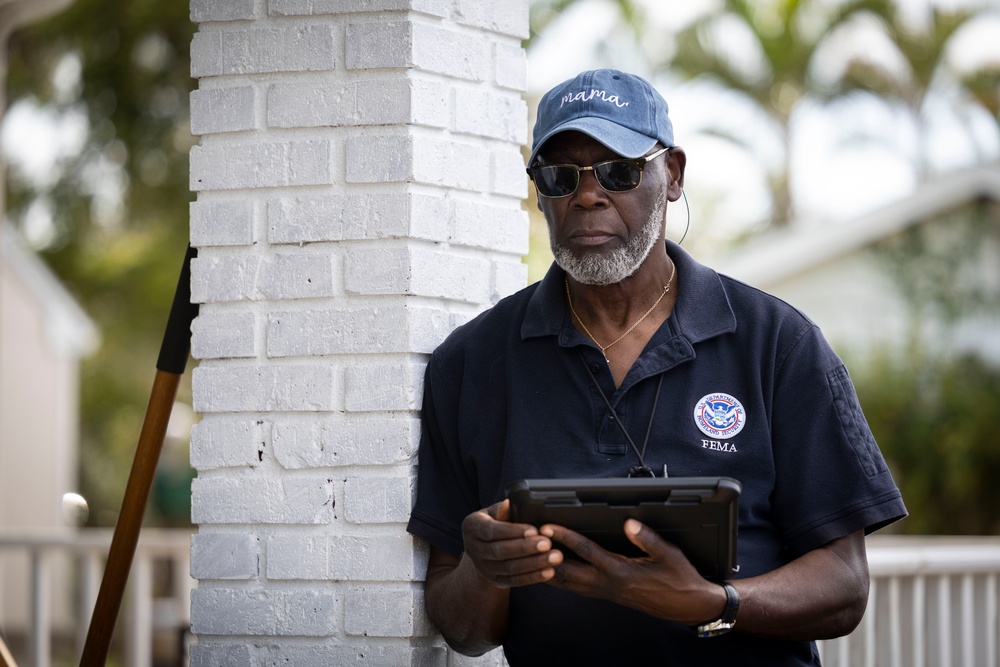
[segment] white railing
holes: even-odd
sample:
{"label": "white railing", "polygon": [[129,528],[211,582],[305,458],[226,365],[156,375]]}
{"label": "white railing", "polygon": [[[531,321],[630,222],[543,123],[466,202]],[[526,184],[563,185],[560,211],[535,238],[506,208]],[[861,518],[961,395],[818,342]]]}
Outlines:
{"label": "white railing", "polygon": [[[856,631],[847,637],[818,643],[824,666],[835,667],[1000,667],[1000,538],[898,537],[873,537],[868,539],[868,556],[872,580],[867,614]],[[139,667],[151,665],[152,635],[157,616],[167,616],[158,622],[184,628],[189,622],[189,600],[194,581],[189,577],[189,531],[176,530],[145,530],[140,537],[122,616],[126,630],[124,664]],[[31,613],[29,635],[29,665],[47,667],[51,666],[49,564],[55,554],[70,555],[80,566],[77,654],[81,651],[111,538],[110,530],[84,530],[73,533],[11,533],[0,530],[0,558],[5,552],[19,551],[30,555]],[[173,589],[167,598],[153,598],[153,562],[165,558],[173,569]]]}
{"label": "white railing", "polygon": [[1000,620],[998,614],[1000,595],[1000,538],[985,538],[876,536],[868,539],[868,552],[871,580],[868,610],[860,626],[848,637],[819,643],[823,664],[829,667],[1000,667]]}
{"label": "white railing", "polygon": [[[27,656],[24,666],[49,667],[53,664],[52,652],[53,601],[75,600],[78,608],[71,611],[77,658],[81,654],[104,570],[104,565],[112,538],[111,529],[24,531],[0,528],[0,573],[5,565],[5,554],[28,554],[29,610],[26,632]],[[123,663],[132,667],[149,667],[152,663],[153,632],[157,626],[168,626],[180,631],[190,625],[190,597],[194,582],[189,573],[190,541],[191,530],[144,529],[139,538],[120,618],[124,623]],[[78,594],[54,596],[51,585],[53,567],[59,559],[70,562],[75,570],[70,583],[79,587]],[[170,590],[164,595],[154,597],[154,565],[159,563],[170,567]]]}

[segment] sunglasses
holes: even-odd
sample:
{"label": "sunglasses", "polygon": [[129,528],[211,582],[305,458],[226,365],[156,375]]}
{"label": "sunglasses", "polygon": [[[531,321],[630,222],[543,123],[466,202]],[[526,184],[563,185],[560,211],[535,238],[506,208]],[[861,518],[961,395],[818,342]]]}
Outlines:
{"label": "sunglasses", "polygon": [[540,195],[551,198],[567,197],[577,190],[580,180],[580,172],[593,171],[598,182],[604,190],[614,193],[626,192],[635,189],[640,185],[645,164],[666,152],[670,149],[663,148],[651,154],[637,159],[618,159],[606,161],[583,167],[571,164],[537,165],[526,170]]}

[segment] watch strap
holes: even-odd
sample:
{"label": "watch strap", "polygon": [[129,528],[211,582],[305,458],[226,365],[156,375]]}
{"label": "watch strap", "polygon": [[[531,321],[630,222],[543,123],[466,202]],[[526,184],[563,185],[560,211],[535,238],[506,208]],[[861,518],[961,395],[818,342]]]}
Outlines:
{"label": "watch strap", "polygon": [[723,614],[719,620],[697,626],[697,633],[699,637],[710,637],[723,634],[731,630],[735,625],[736,618],[740,605],[740,597],[738,592],[734,586],[727,582],[720,583],[726,592],[727,599]]}

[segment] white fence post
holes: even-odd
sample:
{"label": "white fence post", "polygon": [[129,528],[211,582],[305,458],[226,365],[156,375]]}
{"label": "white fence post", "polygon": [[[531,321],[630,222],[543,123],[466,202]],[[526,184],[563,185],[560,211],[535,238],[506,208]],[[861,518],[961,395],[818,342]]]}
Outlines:
{"label": "white fence post", "polygon": [[527,0],[191,0],[192,19],[200,25],[192,45],[192,73],[200,82],[192,97],[192,131],[201,138],[191,155],[191,237],[200,254],[192,267],[192,295],[202,308],[193,328],[195,409],[204,416],[192,433],[192,463],[199,471],[193,487],[193,519],[200,528],[192,543],[192,573],[200,582],[192,597],[193,665],[299,664],[454,664],[424,616],[421,583],[427,554],[404,530],[412,500],[423,371],[427,356],[453,327],[525,284],[528,223],[521,201],[528,191],[520,148],[527,138],[523,38],[527,37]]}

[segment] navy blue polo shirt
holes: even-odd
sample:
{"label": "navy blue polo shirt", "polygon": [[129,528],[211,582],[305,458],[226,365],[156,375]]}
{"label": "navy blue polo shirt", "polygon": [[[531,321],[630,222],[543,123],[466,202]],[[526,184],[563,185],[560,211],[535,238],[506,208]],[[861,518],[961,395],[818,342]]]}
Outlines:
{"label": "navy blue polo shirt", "polygon": [[[511,296],[458,329],[433,353],[426,372],[417,498],[407,530],[457,557],[462,553],[461,522],[467,514],[503,500],[507,486],[521,478],[622,477],[639,462],[594,384],[595,379],[639,448],[650,431],[644,462],[657,472],[666,465],[670,476],[730,476],[740,481],[738,558],[741,578],[768,572],[830,541],[862,529],[871,532],[906,515],[903,502],[862,413],[847,371],[813,322],[787,303],[699,264],[677,245],[667,242],[668,255],[677,263],[678,292],[675,306],[617,389],[601,350],[573,325],[565,299],[563,271],[554,265],[543,280]],[[704,641],[688,629],[604,601],[586,599],[543,584],[511,589],[510,628],[503,648],[511,665],[545,661],[562,664],[714,664],[713,655],[729,664],[818,665],[813,643],[763,641],[736,632]]]}

